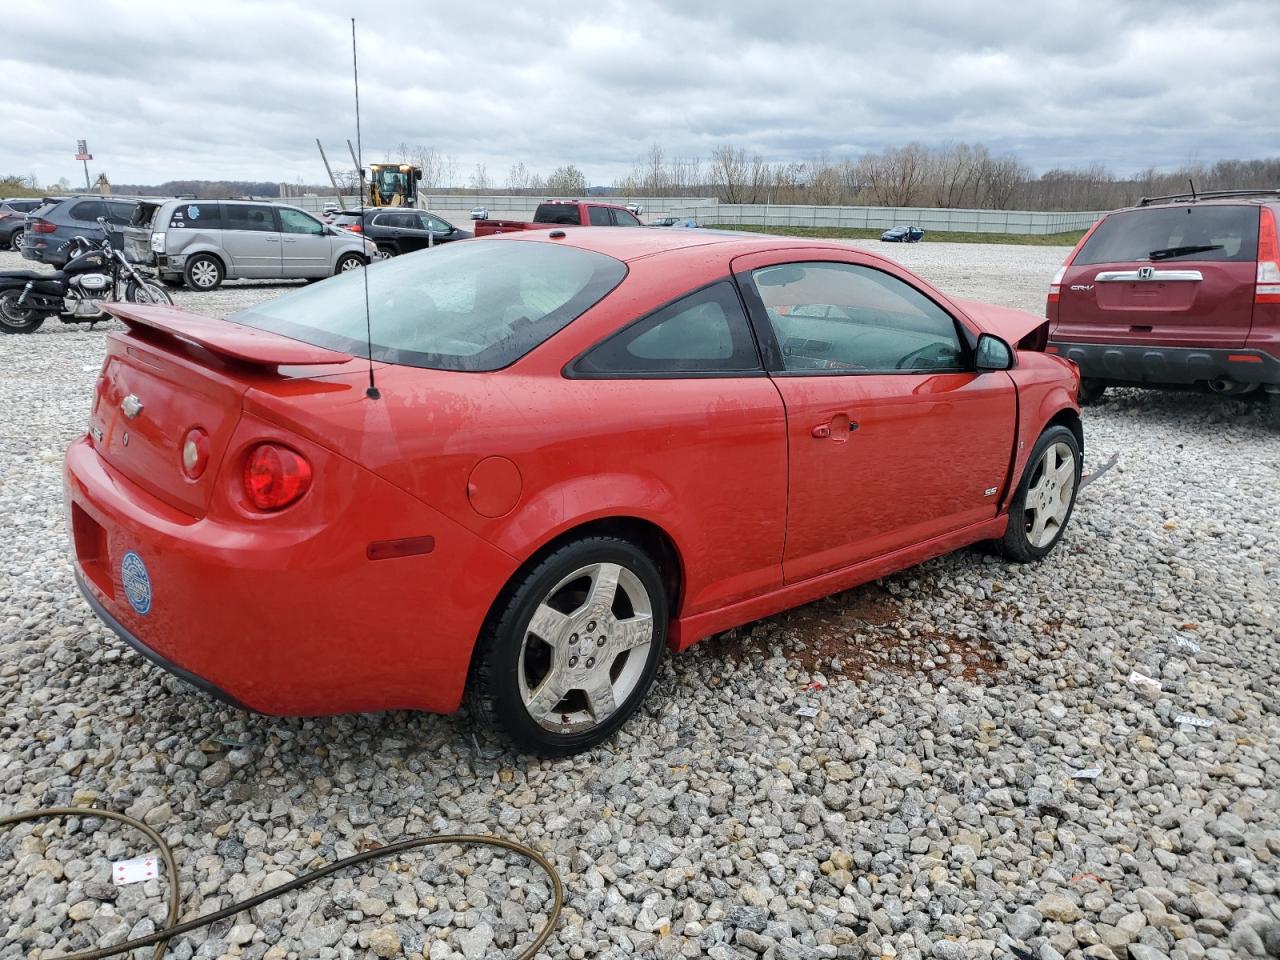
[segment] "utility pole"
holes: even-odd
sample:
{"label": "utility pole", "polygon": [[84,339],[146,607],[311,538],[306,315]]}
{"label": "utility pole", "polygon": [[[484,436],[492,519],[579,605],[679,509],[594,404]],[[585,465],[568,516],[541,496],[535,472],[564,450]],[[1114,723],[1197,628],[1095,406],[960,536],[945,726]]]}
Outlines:
{"label": "utility pole", "polygon": [[92,190],[91,185],[87,162],[93,159],[92,155],[89,153],[86,140],[78,140],[76,159],[82,161],[84,165],[84,169],[86,186],[86,191]]}

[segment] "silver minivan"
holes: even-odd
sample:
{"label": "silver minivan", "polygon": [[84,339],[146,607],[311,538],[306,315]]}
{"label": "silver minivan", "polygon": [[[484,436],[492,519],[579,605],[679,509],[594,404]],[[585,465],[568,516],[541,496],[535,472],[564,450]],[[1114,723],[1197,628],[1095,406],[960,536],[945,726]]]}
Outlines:
{"label": "silver minivan", "polygon": [[307,212],[291,206],[248,200],[187,200],[140,201],[129,226],[125,228],[124,252],[132,261],[154,264],[162,280],[172,284],[183,283],[199,292],[215,289],[226,279],[315,279],[355,268],[379,256],[375,244],[354,234],[329,227]]}

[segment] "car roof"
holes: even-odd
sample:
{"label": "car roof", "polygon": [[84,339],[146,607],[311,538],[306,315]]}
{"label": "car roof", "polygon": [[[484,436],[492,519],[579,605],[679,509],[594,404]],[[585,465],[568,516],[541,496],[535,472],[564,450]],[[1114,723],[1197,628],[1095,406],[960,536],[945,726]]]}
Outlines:
{"label": "car roof", "polygon": [[[571,246],[600,253],[627,262],[690,248],[723,245],[725,256],[736,257],[755,252],[783,249],[831,249],[845,253],[854,252],[868,256],[876,256],[848,245],[816,239],[785,237],[756,233],[702,229],[694,231],[673,231],[603,227],[570,227],[557,229],[521,231],[482,238],[480,242],[543,242]],[[551,238],[551,234],[560,234],[564,237]]]}
{"label": "car roof", "polygon": [[1136,211],[1147,211],[1174,208],[1174,209],[1207,206],[1274,206],[1280,203],[1280,197],[1256,196],[1208,197],[1195,200],[1189,199],[1182,199],[1145,203],[1140,203],[1110,211],[1114,213]]}

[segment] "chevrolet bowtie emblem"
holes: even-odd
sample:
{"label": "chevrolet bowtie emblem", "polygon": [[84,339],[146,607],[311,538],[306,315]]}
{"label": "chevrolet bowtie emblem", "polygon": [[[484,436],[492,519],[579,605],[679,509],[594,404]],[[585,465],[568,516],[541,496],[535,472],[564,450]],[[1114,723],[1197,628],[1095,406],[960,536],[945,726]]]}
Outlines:
{"label": "chevrolet bowtie emblem", "polygon": [[136,395],[130,394],[123,399],[121,403],[121,408],[127,418],[132,419],[136,418],[143,408],[143,404]]}

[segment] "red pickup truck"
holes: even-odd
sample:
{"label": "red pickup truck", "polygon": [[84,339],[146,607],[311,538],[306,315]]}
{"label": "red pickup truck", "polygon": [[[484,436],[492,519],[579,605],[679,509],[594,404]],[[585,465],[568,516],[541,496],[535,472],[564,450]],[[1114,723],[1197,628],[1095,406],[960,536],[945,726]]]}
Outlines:
{"label": "red pickup truck", "polygon": [[486,219],[475,221],[473,225],[475,237],[536,229],[549,229],[559,226],[641,226],[640,222],[634,214],[624,207],[610,204],[579,201],[556,200],[542,202],[536,209],[532,222]]}

